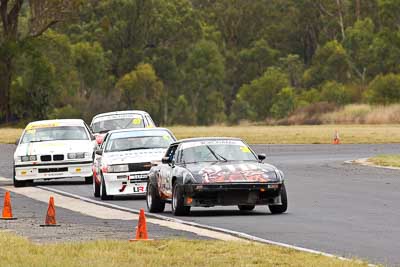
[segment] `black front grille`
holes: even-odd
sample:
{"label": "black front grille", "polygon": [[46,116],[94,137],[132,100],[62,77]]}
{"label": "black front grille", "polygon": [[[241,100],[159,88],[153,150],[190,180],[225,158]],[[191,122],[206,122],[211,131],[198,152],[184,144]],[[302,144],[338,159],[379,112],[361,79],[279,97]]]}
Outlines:
{"label": "black front grille", "polygon": [[60,161],[64,160],[64,155],[60,154],[61,155],[53,155],[53,160],[56,161]]}
{"label": "black front grille", "polygon": [[149,162],[143,162],[141,163],[132,163],[128,164],[130,173],[131,172],[144,171],[149,171],[151,167],[151,163]]}
{"label": "black front grille", "polygon": [[51,155],[42,155],[41,157],[41,161],[51,161]]}
{"label": "black front grille", "polygon": [[62,167],[60,168],[42,168],[37,171],[40,173],[45,173],[60,172],[64,172],[68,171],[68,167]]}

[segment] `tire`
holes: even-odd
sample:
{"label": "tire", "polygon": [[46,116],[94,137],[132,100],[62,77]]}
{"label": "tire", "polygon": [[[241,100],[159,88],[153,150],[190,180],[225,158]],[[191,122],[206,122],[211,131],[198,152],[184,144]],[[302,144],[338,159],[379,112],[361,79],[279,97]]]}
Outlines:
{"label": "tire", "polygon": [[242,211],[252,211],[255,207],[255,205],[238,205],[239,210]]}
{"label": "tire", "polygon": [[85,177],[85,184],[92,184],[93,182],[93,176],[87,176],[89,177]]}
{"label": "tire", "polygon": [[20,181],[16,180],[15,175],[16,177],[15,172],[15,167],[13,170],[13,183],[14,187],[25,187],[26,185],[26,181]]}
{"label": "tire", "polygon": [[96,183],[96,179],[93,179],[93,191],[94,197],[100,197],[100,185]]}
{"label": "tire", "polygon": [[183,188],[177,183],[175,183],[173,187],[172,201],[171,205],[172,209],[172,213],[176,216],[184,216],[189,214],[190,212],[190,206],[185,206],[184,203],[184,199]]}
{"label": "tire", "polygon": [[100,192],[100,196],[101,200],[112,200],[113,198],[113,196],[109,195],[107,195],[106,185],[103,176],[101,179]]}
{"label": "tire", "polygon": [[281,193],[281,200],[282,204],[280,205],[269,205],[269,210],[270,210],[272,214],[280,214],[286,212],[288,205],[286,189],[284,184],[282,184]]}
{"label": "tire", "polygon": [[147,188],[146,197],[146,201],[147,207],[149,212],[154,213],[159,213],[164,211],[165,207],[165,202],[160,198],[158,193],[154,185],[149,182]]}

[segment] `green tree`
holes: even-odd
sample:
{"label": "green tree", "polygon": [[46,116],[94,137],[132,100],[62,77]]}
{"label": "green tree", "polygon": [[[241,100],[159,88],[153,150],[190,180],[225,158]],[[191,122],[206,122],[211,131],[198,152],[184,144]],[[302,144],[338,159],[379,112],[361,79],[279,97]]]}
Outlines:
{"label": "green tree", "polygon": [[379,75],[372,81],[371,81],[365,94],[365,98],[371,103],[378,104],[390,104],[395,103],[400,101],[400,75],[391,73],[386,75]]}
{"label": "green tree", "polygon": [[334,80],[340,82],[345,82],[349,79],[350,71],[346,52],[342,45],[338,41],[334,40],[327,43],[322,47],[318,49],[314,58],[313,59],[311,67],[304,72],[304,78],[305,84],[309,87],[317,86],[328,80]]}
{"label": "green tree", "polygon": [[153,68],[150,64],[139,64],[134,70],[124,76],[117,82],[116,87],[121,93],[121,103],[124,108],[146,110],[158,121],[161,119],[161,98],[163,90],[163,84],[157,76]]}
{"label": "green tree", "polygon": [[296,97],[294,89],[290,87],[284,87],[274,98],[274,102],[272,106],[270,111],[272,115],[274,118],[279,119],[283,118],[287,116],[292,112],[294,111],[295,107],[295,103]]}
{"label": "green tree", "polygon": [[[22,53],[21,49],[24,49],[24,42],[29,42],[33,39],[41,35],[50,27],[69,18],[79,5],[79,1],[75,0],[33,0],[29,1],[29,8],[23,9],[25,0],[16,0],[14,1],[0,1],[1,28],[0,35],[0,76],[2,77],[0,80],[0,119],[4,118],[7,122],[10,118],[10,93],[11,85],[15,71],[15,60],[17,55]],[[24,10],[28,13],[28,19],[23,20],[19,17]],[[21,28],[25,29],[24,33]]]}
{"label": "green tree", "polygon": [[101,88],[107,76],[106,72],[108,64],[105,54],[101,45],[97,42],[92,43],[86,42],[80,42],[73,45],[72,48],[73,56],[79,80],[79,87],[80,95],[88,98],[94,90]]}
{"label": "green tree", "polygon": [[196,115],[196,123],[203,124],[209,123],[209,119],[206,116],[209,106],[208,108],[207,96],[214,92],[223,93],[223,83],[225,72],[223,58],[214,42],[205,40],[197,42],[189,54],[186,66],[185,67],[185,76],[184,85],[194,112]]}
{"label": "green tree", "polygon": [[326,101],[330,103],[334,103],[338,105],[343,105],[347,104],[351,101],[351,97],[345,86],[335,81],[328,81],[323,84],[321,94],[321,100]]}
{"label": "green tree", "polygon": [[280,92],[282,88],[289,86],[289,81],[287,75],[277,68],[271,67],[266,70],[266,71],[262,76],[254,80],[249,84],[244,85],[240,88],[239,93],[239,97],[248,102],[256,114],[258,119],[264,119],[270,115],[270,110],[273,104],[273,100],[276,95]]}

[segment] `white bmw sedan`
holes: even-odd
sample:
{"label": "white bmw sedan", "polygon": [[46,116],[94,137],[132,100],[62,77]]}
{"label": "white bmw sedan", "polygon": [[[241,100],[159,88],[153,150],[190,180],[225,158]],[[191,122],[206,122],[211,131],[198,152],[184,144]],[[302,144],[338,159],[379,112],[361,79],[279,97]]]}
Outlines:
{"label": "white bmw sedan", "polygon": [[88,127],[83,120],[77,119],[67,119],[63,120],[49,120],[32,122],[28,124],[23,132],[21,137],[17,142],[17,147],[14,156],[14,170],[13,181],[15,187],[21,187],[34,180],[45,179],[51,179],[81,177],[85,178],[85,183],[92,183],[92,170],[94,153],[94,149],[96,145],[95,139]]}
{"label": "white bmw sedan", "polygon": [[145,129],[137,129],[115,130],[107,133],[101,146],[96,152],[96,158],[94,162],[94,175],[93,188],[95,197],[101,197],[102,200],[108,200],[118,195],[139,195],[144,196],[146,192],[149,171],[154,163],[160,162],[170,144],[176,140],[175,136],[167,129],[163,128],[149,128]]}

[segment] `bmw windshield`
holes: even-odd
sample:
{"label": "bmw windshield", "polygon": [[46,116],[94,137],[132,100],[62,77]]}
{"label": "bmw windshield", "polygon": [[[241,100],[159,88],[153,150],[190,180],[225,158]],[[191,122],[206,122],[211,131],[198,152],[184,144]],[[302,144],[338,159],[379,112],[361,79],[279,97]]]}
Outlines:
{"label": "bmw windshield", "polygon": [[89,140],[89,137],[84,127],[78,126],[60,126],[56,127],[49,127],[43,128],[27,129],[24,134],[22,138],[21,143],[42,142],[46,141],[69,140]]}

